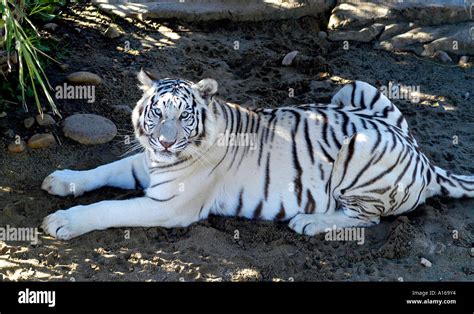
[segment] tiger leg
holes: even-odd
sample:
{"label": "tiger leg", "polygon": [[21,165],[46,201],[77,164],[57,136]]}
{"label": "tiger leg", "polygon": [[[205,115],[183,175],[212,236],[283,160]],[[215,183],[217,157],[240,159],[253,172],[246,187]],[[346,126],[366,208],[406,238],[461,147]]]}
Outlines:
{"label": "tiger leg", "polygon": [[178,206],[174,204],[157,201],[148,197],[139,197],[125,200],[119,200],[103,201],[87,205],[81,205],[70,208],[66,210],[59,210],[45,217],[41,226],[44,231],[57,239],[68,240],[94,230],[104,230],[108,228],[119,227],[155,227],[159,226],[168,228],[175,227],[184,227],[199,220],[200,211],[199,207]]}
{"label": "tiger leg", "polygon": [[[341,148],[335,160],[328,184],[329,202],[326,212],[317,214],[299,214],[291,220],[289,226],[297,232],[308,235],[312,235],[324,232],[329,228],[364,227],[373,225],[378,223],[387,206],[385,193],[389,192],[391,182],[395,182],[398,175],[390,171],[391,166],[397,164],[396,152],[402,147],[401,143],[386,134],[382,134],[377,130],[366,130],[352,136]],[[386,153],[388,147],[395,147],[391,155]],[[376,176],[386,173],[380,176],[380,181]]]}
{"label": "tiger leg", "polygon": [[55,171],[45,178],[42,184],[41,188],[51,194],[61,196],[73,195],[77,196],[81,195],[85,192],[93,190],[105,186],[109,186],[127,189],[134,189],[139,187],[146,188],[149,184],[149,179],[148,174],[144,165],[144,154],[140,153],[90,170],[70,170],[68,169]]}
{"label": "tiger leg", "polygon": [[312,236],[313,235],[330,231],[334,228],[361,227],[366,227],[378,224],[379,220],[379,217],[375,216],[368,218],[364,218],[356,215],[352,218],[353,211],[344,208],[342,209],[338,209],[331,214],[298,214],[289,222],[289,227],[300,234]]}

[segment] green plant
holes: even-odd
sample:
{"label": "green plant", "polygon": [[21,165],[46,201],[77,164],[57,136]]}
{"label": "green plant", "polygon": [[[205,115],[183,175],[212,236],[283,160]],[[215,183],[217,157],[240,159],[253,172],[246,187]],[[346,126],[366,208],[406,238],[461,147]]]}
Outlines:
{"label": "green plant", "polygon": [[[39,98],[39,92],[42,91],[51,107],[54,113],[59,114],[58,110],[50,93],[51,87],[40,60],[40,56],[52,59],[43,51],[45,47],[41,45],[40,34],[31,20],[30,17],[36,18],[47,21],[53,18],[52,14],[57,6],[63,4],[62,1],[44,0],[15,1],[11,0],[0,0],[0,11],[2,14],[2,20],[0,20],[0,29],[4,34],[0,41],[0,50],[4,49],[7,54],[7,60],[10,60],[10,55],[16,53],[18,62],[18,86],[20,90],[20,99],[26,111],[27,109],[26,100],[30,89],[38,110],[42,114],[42,107]],[[15,92],[13,88],[7,84],[2,88]]]}

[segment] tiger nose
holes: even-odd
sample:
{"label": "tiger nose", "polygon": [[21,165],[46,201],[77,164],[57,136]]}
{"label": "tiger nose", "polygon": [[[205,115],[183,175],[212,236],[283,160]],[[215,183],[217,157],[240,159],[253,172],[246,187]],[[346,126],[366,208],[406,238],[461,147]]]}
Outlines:
{"label": "tiger nose", "polygon": [[160,138],[159,141],[162,146],[166,149],[167,149],[173,145],[176,141],[177,140],[171,141],[169,141],[163,138]]}

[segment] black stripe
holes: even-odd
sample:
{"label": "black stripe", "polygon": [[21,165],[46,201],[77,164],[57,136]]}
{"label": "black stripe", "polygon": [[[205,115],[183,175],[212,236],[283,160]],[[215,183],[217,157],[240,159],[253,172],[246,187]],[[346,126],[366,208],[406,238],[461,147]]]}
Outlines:
{"label": "black stripe", "polygon": [[309,136],[308,125],[306,117],[304,120],[304,135],[306,142],[307,146],[307,150],[311,160],[311,163],[314,164],[314,155],[313,148],[311,140]]}
{"label": "black stripe", "polygon": [[260,202],[257,206],[254,211],[253,218],[256,219],[260,218],[262,210],[263,205],[263,201],[260,201]]}
{"label": "black stripe", "polygon": [[297,130],[298,132],[298,127],[300,122],[300,118],[299,113],[295,112],[294,113],[294,114],[296,121],[295,127],[292,132],[292,151],[293,163],[296,173],[296,175],[294,181],[295,187],[295,191],[297,195],[297,200],[298,206],[301,206],[302,196],[302,169],[298,159],[297,153],[296,140],[295,141]]}
{"label": "black stripe", "polygon": [[168,198],[164,199],[160,199],[156,198],[146,195],[146,197],[155,201],[160,202],[164,202],[169,201],[177,196],[176,194]]}
{"label": "black stripe", "polygon": [[264,194],[265,200],[267,200],[270,181],[270,151],[267,155],[266,167],[265,172],[264,190]]}
{"label": "black stripe", "polygon": [[143,187],[135,172],[135,170],[132,164],[131,170],[134,181],[134,188],[137,189],[138,187],[142,189],[143,189]]}
{"label": "black stripe", "polygon": [[364,94],[364,89],[361,90],[361,95],[360,106],[363,110],[364,109],[366,108]]}
{"label": "black stripe", "polygon": [[235,212],[235,216],[239,216],[241,212],[243,204],[243,189],[242,189],[239,194],[239,198],[237,206]]}
{"label": "black stripe", "polygon": [[176,179],[170,179],[172,180],[168,180],[157,183],[149,187],[152,188],[153,188],[158,186],[164,184],[174,181]]}
{"label": "black stripe", "polygon": [[314,199],[310,191],[308,189],[307,191],[307,202],[304,210],[306,214],[312,214],[315,212],[316,204]]}
{"label": "black stripe", "polygon": [[320,148],[321,148],[322,152],[325,157],[330,163],[334,163],[334,159],[331,156],[324,148],[320,143],[318,143]]}
{"label": "black stripe", "polygon": [[279,212],[278,213],[275,218],[275,220],[284,220],[286,218],[286,214],[285,209],[283,203],[281,203]]}
{"label": "black stripe", "polygon": [[355,97],[356,85],[355,81],[353,82],[351,82],[352,91],[351,94],[351,103],[352,107],[355,107]]}
{"label": "black stripe", "polygon": [[377,90],[376,93],[369,106],[369,110],[370,109],[372,110],[374,105],[375,105],[376,102],[380,99],[381,95],[380,91]]}

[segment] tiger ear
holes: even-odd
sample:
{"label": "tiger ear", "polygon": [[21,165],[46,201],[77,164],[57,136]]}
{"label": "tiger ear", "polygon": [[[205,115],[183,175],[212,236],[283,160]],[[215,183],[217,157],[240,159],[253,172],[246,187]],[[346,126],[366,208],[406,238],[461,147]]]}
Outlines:
{"label": "tiger ear", "polygon": [[203,99],[208,99],[216,93],[218,89],[218,83],[213,79],[207,78],[209,79],[204,79],[193,85],[192,88],[196,90]]}
{"label": "tiger ear", "polygon": [[138,79],[141,84],[140,88],[144,91],[146,91],[152,87],[154,83],[155,80],[157,80],[157,77],[150,72],[145,70],[141,69],[137,76]]}

